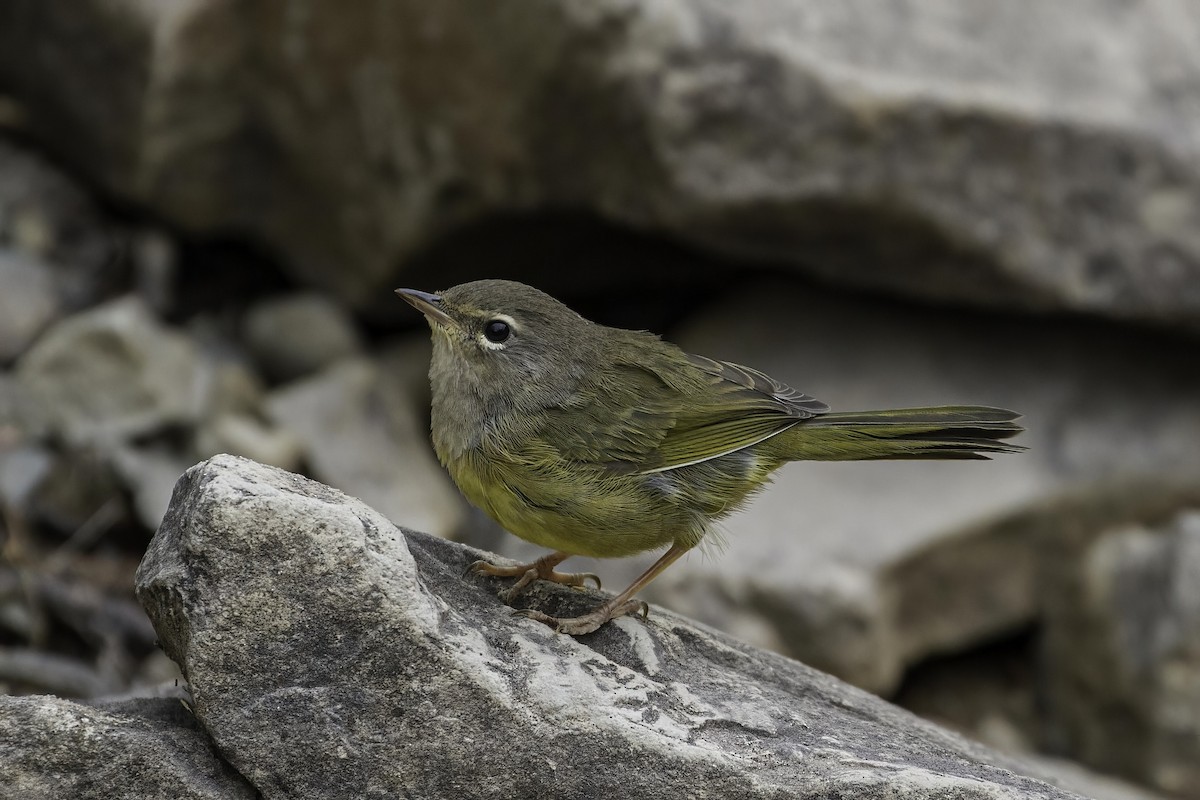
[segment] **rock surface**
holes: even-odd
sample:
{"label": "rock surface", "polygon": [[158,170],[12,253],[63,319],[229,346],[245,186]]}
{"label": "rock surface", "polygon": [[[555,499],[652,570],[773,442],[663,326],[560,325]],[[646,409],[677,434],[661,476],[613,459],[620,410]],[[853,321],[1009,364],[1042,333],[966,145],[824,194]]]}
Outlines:
{"label": "rock surface", "polygon": [[360,337],[349,314],[327,297],[312,293],[300,293],[278,297],[261,303],[247,311],[244,323],[244,339],[264,375],[271,380],[285,382],[316,372],[342,359],[351,357],[363,349]]}
{"label": "rock surface", "polygon": [[[557,796],[688,797],[855,797],[1066,798],[1074,795],[1013,772],[1005,759],[814,670],[657,611],[648,623],[626,618],[581,641],[560,635],[533,621],[517,619],[495,598],[495,583],[462,579],[462,570],[479,553],[427,536],[402,533],[361,502],[297,476],[230,456],[220,456],[189,469],[176,488],[170,509],[138,571],[138,592],[169,655],[181,665],[190,683],[196,716],[221,753],[265,798],[395,795],[472,797]],[[597,602],[591,594],[541,587],[530,599],[561,613]]]}
{"label": "rock surface", "polygon": [[178,699],[144,699],[88,705],[48,696],[13,697],[0,695],[0,783],[4,797],[25,800],[140,800],[144,798],[177,798],[181,800],[250,800],[256,797],[254,790],[223,761],[197,722]]}
{"label": "rock surface", "polygon": [[1050,747],[1071,752],[1081,761],[1132,777],[1184,798],[1200,798],[1200,511],[1193,510],[1156,525],[1132,525],[1114,528],[1084,551],[1063,548],[1055,574],[1053,600],[1047,615],[1044,661],[1048,670],[1045,695],[1051,727]]}
{"label": "rock surface", "polygon": [[1197,329],[1200,325],[1200,61],[1200,23],[1188,0],[1161,0],[1148,9],[1118,2],[946,0],[888,6],[865,0],[828,4],[770,0],[733,4],[712,0],[450,0],[433,5],[352,6],[337,2],[199,3],[88,0],[77,4],[11,3],[0,6],[0,82],[11,88],[28,129],[119,195],[144,203],[191,232],[241,230],[278,248],[298,275],[357,301],[382,288],[398,261],[452,226],[490,214],[563,206],[747,258],[792,265],[837,281],[983,304],[1070,308]]}
{"label": "rock surface", "polygon": [[308,378],[285,385],[271,394],[266,407],[274,423],[293,432],[300,442],[312,475],[364,500],[388,517],[446,537],[457,532],[464,520],[466,507],[429,448],[426,423],[419,419],[407,392],[405,376],[386,372],[366,357],[344,360]]}
{"label": "rock surface", "polygon": [[117,441],[154,432],[167,426],[195,423],[202,407],[200,353],[191,339],[159,322],[139,299],[131,298],[114,301],[66,319],[46,332],[18,362],[16,376],[37,404],[51,412],[53,430],[66,441],[77,444]]}

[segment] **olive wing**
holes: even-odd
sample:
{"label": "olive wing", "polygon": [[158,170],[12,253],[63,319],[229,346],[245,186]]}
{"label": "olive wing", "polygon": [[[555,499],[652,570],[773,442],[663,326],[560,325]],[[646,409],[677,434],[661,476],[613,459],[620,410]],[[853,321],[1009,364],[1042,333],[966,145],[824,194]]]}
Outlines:
{"label": "olive wing", "polygon": [[571,462],[592,464],[614,473],[655,473],[702,462],[754,445],[789,428],[800,421],[829,411],[827,405],[752,368],[684,353],[684,358],[647,359],[616,364],[603,380],[595,380],[567,406],[547,411],[544,428],[538,437],[543,444],[553,442],[558,455]]}

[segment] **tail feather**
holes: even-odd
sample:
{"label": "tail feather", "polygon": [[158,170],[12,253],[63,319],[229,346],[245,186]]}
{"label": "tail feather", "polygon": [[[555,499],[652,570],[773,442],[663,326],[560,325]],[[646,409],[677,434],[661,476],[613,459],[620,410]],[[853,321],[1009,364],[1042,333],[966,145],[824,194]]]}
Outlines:
{"label": "tail feather", "polygon": [[983,406],[945,406],[877,411],[830,413],[804,421],[778,437],[774,447],[781,457],[790,460],[956,459],[988,459],[990,454],[1020,452],[1026,448],[1004,441],[1024,430],[1015,421],[1021,415],[1008,410]]}

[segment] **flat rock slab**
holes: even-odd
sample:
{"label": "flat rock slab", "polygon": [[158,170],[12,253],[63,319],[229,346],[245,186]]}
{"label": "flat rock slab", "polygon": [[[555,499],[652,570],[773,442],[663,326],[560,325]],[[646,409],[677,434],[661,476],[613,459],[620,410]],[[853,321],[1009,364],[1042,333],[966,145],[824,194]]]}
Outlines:
{"label": "flat rock slab", "polygon": [[4,696],[0,698],[0,797],[27,800],[118,800],[138,798],[174,798],[181,800],[252,800],[255,791],[218,756],[206,734],[177,698],[144,698],[92,706],[56,697],[39,696],[23,697]]}
{"label": "flat rock slab", "polygon": [[[220,455],[185,473],[137,575],[137,590],[167,653],[181,665],[191,685],[195,715],[224,757],[266,797],[652,797],[1058,798],[1075,796],[1017,772],[1021,766],[809,667],[751,647],[656,609],[648,622],[625,618],[582,640],[559,635],[539,623],[515,617],[495,596],[498,581],[461,577],[478,552],[421,534],[401,532],[368,506],[324,485],[244,459]],[[594,594],[540,584],[529,600],[552,613],[576,613],[598,602]]]}
{"label": "flat rock slab", "polygon": [[1075,309],[1196,330],[1200,319],[1200,136],[1200,23],[1191,0],[1139,4],[1082,0],[928,0],[918,3],[683,0],[446,0],[436,3],[277,3],[80,0],[73,3],[0,3],[0,80],[22,114],[25,132],[110,190],[195,234],[241,233],[271,246],[294,276],[362,303],[391,287],[395,266],[457,226],[489,216],[564,207],[740,258],[787,265],[837,282],[993,306]]}

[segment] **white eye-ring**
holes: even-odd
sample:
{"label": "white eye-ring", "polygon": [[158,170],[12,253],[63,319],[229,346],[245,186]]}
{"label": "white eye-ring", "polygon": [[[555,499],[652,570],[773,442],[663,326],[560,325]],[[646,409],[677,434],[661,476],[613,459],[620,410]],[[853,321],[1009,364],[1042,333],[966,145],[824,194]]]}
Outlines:
{"label": "white eye-ring", "polygon": [[509,316],[501,314],[496,314],[485,322],[479,340],[480,344],[487,349],[494,350],[501,350],[505,348],[505,344],[512,334],[516,327],[514,320]]}

